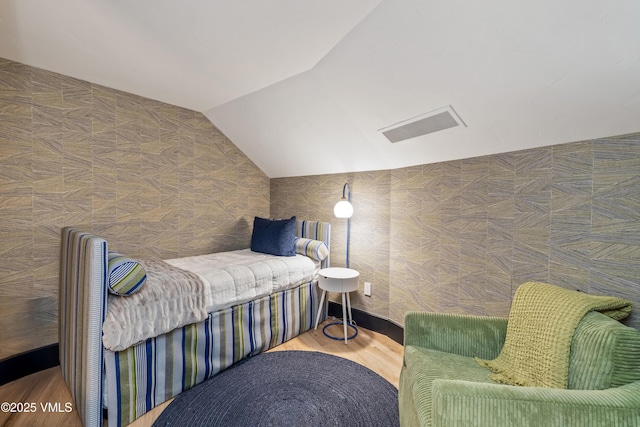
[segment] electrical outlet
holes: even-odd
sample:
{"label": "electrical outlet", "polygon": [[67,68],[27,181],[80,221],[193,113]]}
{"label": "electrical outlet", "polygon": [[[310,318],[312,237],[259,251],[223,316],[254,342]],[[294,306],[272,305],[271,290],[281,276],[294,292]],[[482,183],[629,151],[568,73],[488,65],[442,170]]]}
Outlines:
{"label": "electrical outlet", "polygon": [[364,295],[367,296],[371,296],[371,283],[369,282],[364,282]]}

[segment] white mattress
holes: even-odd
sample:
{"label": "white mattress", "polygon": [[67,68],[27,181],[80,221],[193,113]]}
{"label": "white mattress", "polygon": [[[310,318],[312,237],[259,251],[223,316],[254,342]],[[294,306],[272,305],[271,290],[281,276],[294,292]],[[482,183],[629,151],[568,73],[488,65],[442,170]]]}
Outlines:
{"label": "white mattress", "polygon": [[115,351],[122,350],[147,339],[163,334],[180,327],[206,319],[209,313],[307,283],[315,279],[321,264],[305,256],[281,257],[253,252],[247,249],[241,250],[183,258],[164,260],[167,264],[192,273],[199,277],[201,283],[192,280],[178,286],[171,282],[163,283],[154,271],[147,271],[147,282],[138,293],[125,297],[108,295],[107,312],[103,327],[103,341],[105,348]]}
{"label": "white mattress", "polygon": [[234,251],[176,259],[164,260],[174,266],[197,274],[205,284],[206,312],[211,312],[245,302],[308,282],[315,278],[320,266],[310,258],[300,255],[292,257],[282,257],[258,253],[247,250]]}

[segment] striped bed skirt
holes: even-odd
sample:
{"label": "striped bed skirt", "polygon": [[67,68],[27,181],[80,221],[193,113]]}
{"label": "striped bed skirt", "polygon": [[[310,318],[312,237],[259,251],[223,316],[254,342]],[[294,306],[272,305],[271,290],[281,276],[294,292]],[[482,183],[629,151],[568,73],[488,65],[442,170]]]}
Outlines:
{"label": "striped bed skirt", "polygon": [[313,326],[318,308],[319,292],[317,280],[249,302],[211,313],[206,320],[180,328],[118,352],[105,350],[106,397],[103,401],[108,402],[108,423],[110,427],[125,426],[160,404],[214,375],[244,358],[255,355],[280,344],[304,332]]}

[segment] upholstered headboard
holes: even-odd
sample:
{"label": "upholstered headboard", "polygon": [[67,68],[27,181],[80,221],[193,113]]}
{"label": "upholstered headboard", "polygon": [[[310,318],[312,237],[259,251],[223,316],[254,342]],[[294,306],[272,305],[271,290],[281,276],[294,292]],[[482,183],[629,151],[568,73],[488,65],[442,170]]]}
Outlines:
{"label": "upholstered headboard", "polygon": [[106,308],[107,244],[105,239],[69,227],[62,229],[60,278],[59,319],[59,356],[63,377],[71,392],[78,412],[84,426],[102,426],[102,377],[104,361],[104,348],[102,342],[102,326]]}
{"label": "upholstered headboard", "polygon": [[[298,220],[296,230],[296,236],[306,238],[323,241],[330,250],[331,247],[330,242],[331,224],[327,222],[314,221]],[[322,268],[326,268],[330,266],[330,254],[321,263]]]}

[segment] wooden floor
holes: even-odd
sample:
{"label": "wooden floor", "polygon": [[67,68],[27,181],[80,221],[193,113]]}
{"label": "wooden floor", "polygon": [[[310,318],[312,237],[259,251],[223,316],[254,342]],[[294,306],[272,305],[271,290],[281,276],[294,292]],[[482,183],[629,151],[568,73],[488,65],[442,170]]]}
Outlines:
{"label": "wooden floor", "polygon": [[[71,402],[71,396],[62,379],[59,366],[36,373],[0,387],[0,402],[16,403],[14,409],[31,412],[8,412],[0,411],[0,426],[82,426],[79,418]],[[402,346],[384,335],[360,328],[358,336],[345,345],[343,341],[335,341],[324,336],[319,325],[318,330],[311,330],[269,351],[299,350],[323,352],[346,358],[365,366],[376,372],[398,388],[399,376],[402,361]],[[170,402],[166,402],[135,421],[131,426],[136,427],[150,427],[162,411]],[[342,335],[342,328],[338,326],[330,326],[331,334],[338,336]]]}

